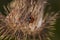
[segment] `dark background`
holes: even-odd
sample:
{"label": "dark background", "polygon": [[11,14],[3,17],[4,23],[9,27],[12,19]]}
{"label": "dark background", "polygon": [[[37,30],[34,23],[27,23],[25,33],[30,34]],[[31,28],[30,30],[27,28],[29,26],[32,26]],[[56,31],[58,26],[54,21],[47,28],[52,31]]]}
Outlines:
{"label": "dark background", "polygon": [[[54,12],[60,11],[60,0],[48,0],[48,1],[52,7],[52,11],[56,11]],[[60,18],[58,18],[55,26],[56,28],[55,34],[56,32],[55,37],[56,38],[51,39],[54,40],[60,40]],[[0,0],[0,12],[2,12],[2,14],[6,16],[5,12],[4,14],[5,10],[3,9],[3,5],[5,5],[5,6],[13,0]],[[47,10],[47,7],[46,8]]]}

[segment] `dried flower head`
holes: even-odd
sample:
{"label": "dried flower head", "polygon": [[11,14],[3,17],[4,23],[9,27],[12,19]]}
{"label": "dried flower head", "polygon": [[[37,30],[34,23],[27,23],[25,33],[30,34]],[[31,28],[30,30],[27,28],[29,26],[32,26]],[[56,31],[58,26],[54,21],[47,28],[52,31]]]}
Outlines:
{"label": "dried flower head", "polygon": [[[14,40],[50,40],[50,37],[52,37],[54,34],[53,32],[55,29],[53,25],[55,24],[56,18],[58,13],[52,12],[50,14],[48,14],[49,12],[46,12],[46,14],[44,14],[44,9],[47,3],[47,0],[13,0],[8,7],[10,7],[10,8],[8,8],[10,10],[10,13],[9,14],[7,14],[7,16],[5,18],[3,18],[4,19],[4,22],[3,21],[0,23],[2,26],[0,26],[0,34],[2,35],[0,36],[2,38],[2,40],[8,39],[8,40],[14,39]],[[5,25],[2,25],[2,23],[5,23]],[[4,7],[6,9],[5,7]],[[1,20],[1,18],[0,19]],[[8,13],[8,12],[7,12]],[[1,16],[0,17],[1,17]]]}

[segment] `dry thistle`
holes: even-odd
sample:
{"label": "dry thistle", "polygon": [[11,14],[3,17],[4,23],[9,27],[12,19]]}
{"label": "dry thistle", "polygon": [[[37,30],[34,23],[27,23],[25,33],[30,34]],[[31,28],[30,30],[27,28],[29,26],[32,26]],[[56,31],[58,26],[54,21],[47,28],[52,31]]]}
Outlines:
{"label": "dry thistle", "polygon": [[[48,14],[49,12],[48,12],[44,15],[44,8],[45,8],[45,6],[46,6],[47,2],[46,0],[13,0],[12,3],[8,7],[10,7],[10,8],[8,8],[10,10],[10,13],[5,18],[3,18],[4,20],[2,21],[2,23],[0,23],[2,26],[0,26],[0,37],[2,38],[2,40],[6,40],[7,39],[8,40],[14,39],[14,40],[51,40],[50,37],[52,37],[54,34],[53,32],[55,29],[53,25],[55,24],[56,21],[56,18],[58,13],[52,12],[50,14]],[[2,25],[2,23],[5,23],[5,25]],[[4,7],[6,9],[5,7]],[[1,18],[0,19],[1,20]],[[5,21],[3,22],[3,21]],[[7,13],[8,13],[8,12]],[[1,17],[1,16],[0,16]]]}

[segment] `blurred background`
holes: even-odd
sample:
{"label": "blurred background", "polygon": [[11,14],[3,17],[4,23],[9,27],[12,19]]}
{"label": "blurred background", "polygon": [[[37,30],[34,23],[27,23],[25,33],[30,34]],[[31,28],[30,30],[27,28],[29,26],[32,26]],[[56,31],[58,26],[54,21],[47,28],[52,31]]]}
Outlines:
{"label": "blurred background", "polygon": [[[60,0],[48,0],[49,4],[50,2],[50,6],[52,6],[51,12],[52,11],[56,11],[54,12],[60,11]],[[51,40],[60,40],[60,18],[57,18],[57,20],[55,26],[56,30],[55,33],[56,33],[54,38]],[[7,6],[8,4],[9,3],[13,0],[0,0],[0,12],[4,15],[6,16],[5,9],[4,11],[3,5]],[[46,10],[47,8],[49,5],[47,5]]]}

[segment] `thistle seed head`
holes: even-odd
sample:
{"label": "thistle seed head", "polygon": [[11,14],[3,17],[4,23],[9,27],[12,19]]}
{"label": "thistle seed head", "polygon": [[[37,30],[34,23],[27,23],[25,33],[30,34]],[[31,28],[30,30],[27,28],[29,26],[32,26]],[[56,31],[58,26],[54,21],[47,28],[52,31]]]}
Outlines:
{"label": "thistle seed head", "polygon": [[[10,13],[9,14],[7,14],[7,16],[5,17],[5,19],[3,18],[4,19],[4,23],[6,24],[5,26],[4,25],[0,26],[0,34],[2,35],[0,37],[2,38],[2,40],[4,39],[5,40],[5,39],[11,40],[11,39],[14,39],[14,40],[52,40],[49,38],[52,37],[54,34],[52,31],[54,31],[55,29],[54,26],[53,26],[55,23],[56,22],[56,18],[59,13],[57,12],[56,14],[55,12],[52,12],[49,14],[49,12],[46,12],[46,14],[44,15],[44,9],[47,3],[47,0],[13,0],[9,5],[8,7],[9,7]],[[1,18],[0,18],[1,21]],[[0,17],[1,17],[1,16]],[[2,23],[3,23],[3,22]]]}

